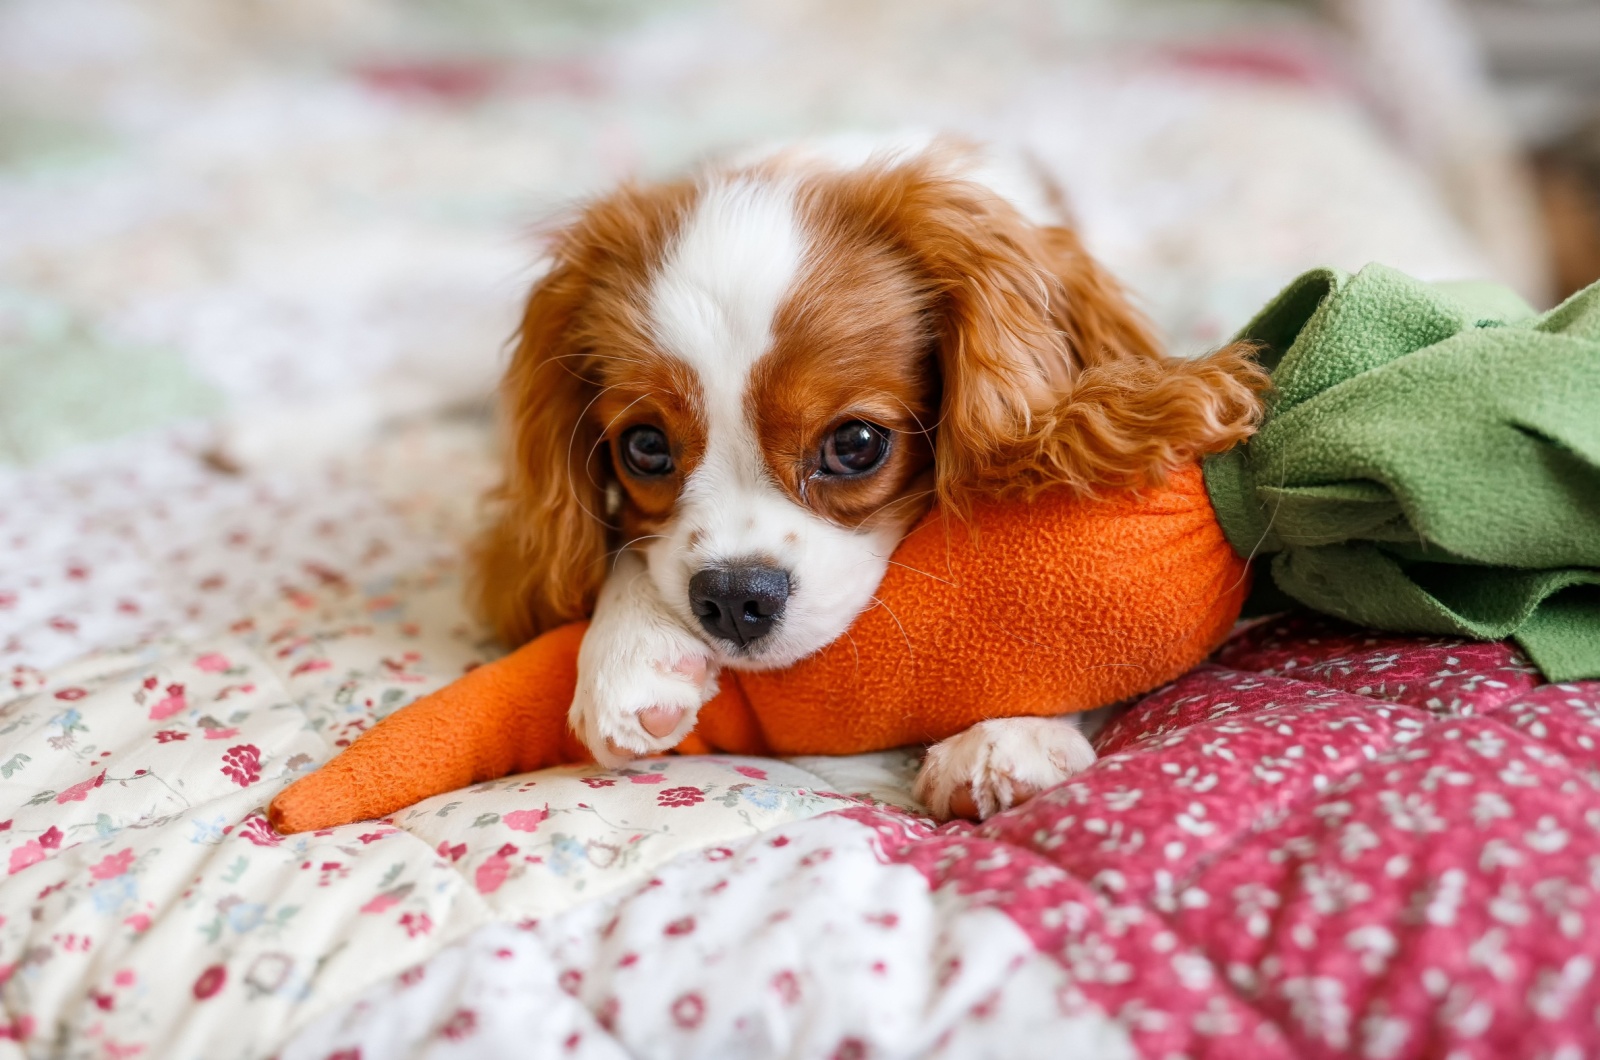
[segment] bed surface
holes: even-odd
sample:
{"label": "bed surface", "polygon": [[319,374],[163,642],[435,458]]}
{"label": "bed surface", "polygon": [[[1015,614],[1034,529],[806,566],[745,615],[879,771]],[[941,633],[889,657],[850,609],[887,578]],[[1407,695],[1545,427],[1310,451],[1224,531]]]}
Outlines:
{"label": "bed surface", "polygon": [[944,120],[1028,143],[1064,182],[1090,248],[1121,274],[1176,349],[1215,344],[1303,267],[1379,259],[1430,279],[1483,273],[1485,258],[1437,190],[1363,108],[1325,35],[1301,18],[1188,16],[1211,37],[1179,47],[1018,0],[982,5],[828,5],[804,19],[787,5],[675,4],[646,19],[626,3],[518,14],[507,4],[224,5],[18,0],[0,12],[0,632],[0,1057],[353,1059],[398,1056],[1406,1056],[1591,1055],[1599,1050],[1590,920],[1600,876],[1599,686],[1547,686],[1507,647],[1387,638],[1289,620],[1241,629],[1212,663],[1141,700],[1101,735],[1103,760],[1078,779],[983,825],[932,826],[908,797],[914,752],[829,760],[661,759],[613,773],[571,768],[509,779],[429,801],[384,821],[283,839],[261,817],[270,796],[384,715],[498,650],[461,610],[459,554],[494,462],[481,417],[425,414],[331,454],[227,472],[205,462],[217,422],[255,403],[339,415],[329,396],[450,377],[458,354],[504,337],[537,250],[524,224],[633,170],[656,172],[749,135]]}
{"label": "bed surface", "polygon": [[1209,664],[1136,703],[1100,734],[1101,761],[1080,777],[982,825],[932,826],[905,797],[914,755],[794,762],[716,757],[652,759],[618,772],[565,767],[435,797],[392,818],[283,839],[261,817],[269,795],[383,714],[484,656],[457,610],[451,576],[422,574],[294,597],[223,634],[109,654],[32,675],[0,713],[6,748],[0,810],[0,970],[11,1036],[37,1055],[348,1057],[358,1055],[978,1055],[1004,1041],[1006,1056],[1115,1055],[1559,1055],[1593,1045],[1596,990],[1588,941],[1600,861],[1600,683],[1547,685],[1508,647],[1374,636],[1305,619],[1273,620],[1239,631]]}

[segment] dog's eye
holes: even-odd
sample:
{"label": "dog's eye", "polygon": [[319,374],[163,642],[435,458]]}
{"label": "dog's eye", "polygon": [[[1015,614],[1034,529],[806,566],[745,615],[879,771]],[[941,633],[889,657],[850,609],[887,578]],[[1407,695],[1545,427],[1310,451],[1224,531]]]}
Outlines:
{"label": "dog's eye", "polygon": [[642,425],[631,428],[621,437],[621,449],[624,462],[630,471],[639,476],[652,477],[664,475],[672,471],[673,463],[667,437],[659,428]]}
{"label": "dog's eye", "polygon": [[864,421],[852,420],[837,427],[824,441],[821,456],[821,469],[828,474],[847,476],[860,475],[873,470],[883,462],[889,451],[889,438],[887,429]]}

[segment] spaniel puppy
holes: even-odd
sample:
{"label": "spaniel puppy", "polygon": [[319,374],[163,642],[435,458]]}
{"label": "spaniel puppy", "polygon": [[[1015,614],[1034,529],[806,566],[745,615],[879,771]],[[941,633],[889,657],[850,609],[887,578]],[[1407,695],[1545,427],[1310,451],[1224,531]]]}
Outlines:
{"label": "spaniel puppy", "polygon": [[[927,140],[874,150],[849,142],[794,147],[713,167],[678,182],[624,187],[588,205],[553,241],[549,269],[533,288],[503,391],[511,447],[493,521],[474,551],[475,597],[482,616],[512,645],[555,625],[591,615],[569,722],[598,760],[610,764],[671,747],[691,729],[722,668],[781,668],[831,643],[869,606],[899,538],[936,501],[958,516],[977,497],[1134,486],[1249,435],[1265,380],[1246,350],[1232,347],[1198,360],[1163,357],[1136,312],[1052,210],[1050,189],[961,145]],[[918,795],[938,815],[988,816],[1087,767],[1095,755],[1072,718],[990,720],[931,748],[918,781]]]}

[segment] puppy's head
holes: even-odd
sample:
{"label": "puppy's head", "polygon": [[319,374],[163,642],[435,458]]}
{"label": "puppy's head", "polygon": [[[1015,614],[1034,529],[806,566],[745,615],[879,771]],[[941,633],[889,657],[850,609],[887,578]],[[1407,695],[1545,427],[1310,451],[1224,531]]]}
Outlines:
{"label": "puppy's head", "polygon": [[957,515],[977,496],[1136,484],[1248,434],[1261,379],[1240,350],[1188,362],[1161,357],[1128,303],[1064,228],[1032,225],[1010,205],[964,175],[971,158],[951,149],[841,170],[775,159],[755,167],[711,171],[693,182],[623,189],[591,205],[555,240],[551,268],[531,295],[504,392],[512,446],[497,519],[476,551],[476,583],[482,612],[512,643],[590,611],[612,549],[638,548],[661,599],[730,666],[783,666],[830,643],[870,603],[898,538],[936,498]]}

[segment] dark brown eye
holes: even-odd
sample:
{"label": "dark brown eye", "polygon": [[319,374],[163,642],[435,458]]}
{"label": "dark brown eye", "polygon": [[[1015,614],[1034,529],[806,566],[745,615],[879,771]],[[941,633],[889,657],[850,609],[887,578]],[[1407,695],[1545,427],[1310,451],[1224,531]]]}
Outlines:
{"label": "dark brown eye", "polygon": [[867,473],[880,466],[889,451],[889,433],[886,428],[860,420],[852,420],[840,425],[824,441],[821,454],[821,471],[826,474],[844,476],[855,476]]}
{"label": "dark brown eye", "polygon": [[654,426],[641,425],[629,429],[622,436],[620,445],[623,461],[630,472],[641,477],[656,477],[670,473],[673,469],[673,462],[668,441],[665,434]]}

